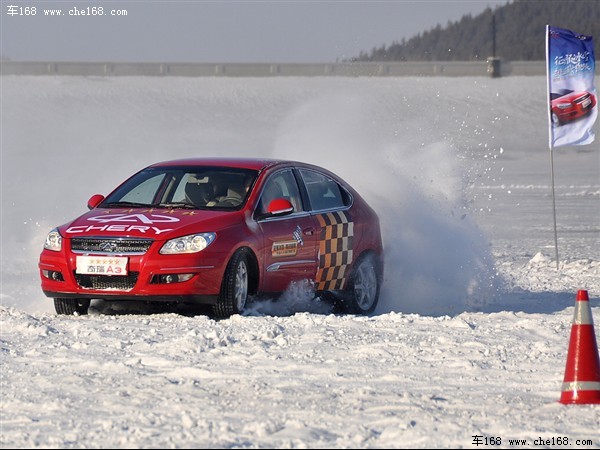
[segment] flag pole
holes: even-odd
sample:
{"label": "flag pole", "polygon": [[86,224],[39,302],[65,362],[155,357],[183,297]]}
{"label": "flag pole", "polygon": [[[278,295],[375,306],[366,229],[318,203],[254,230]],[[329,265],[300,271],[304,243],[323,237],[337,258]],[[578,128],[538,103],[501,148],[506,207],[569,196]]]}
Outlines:
{"label": "flag pole", "polygon": [[[558,247],[557,230],[556,207],[555,192],[553,146],[553,133],[550,107],[548,107],[549,139],[549,145],[551,168],[551,183],[552,195],[553,215],[554,237],[556,266],[557,272],[559,269],[559,256]],[[547,101],[550,102],[550,71],[549,34],[549,25],[546,25],[546,55],[547,87]]]}
{"label": "flag pole", "polygon": [[555,251],[556,262],[556,266],[557,272],[559,269],[559,256],[557,234],[557,226],[556,209],[555,192],[554,171],[553,154],[552,147],[550,148],[551,170],[552,197],[553,211],[554,237]]}

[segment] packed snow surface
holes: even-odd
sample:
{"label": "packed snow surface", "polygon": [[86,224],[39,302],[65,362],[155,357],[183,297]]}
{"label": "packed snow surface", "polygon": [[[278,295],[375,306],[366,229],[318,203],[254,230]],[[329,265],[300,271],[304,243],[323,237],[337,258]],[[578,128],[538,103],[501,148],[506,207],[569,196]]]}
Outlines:
{"label": "packed snow surface", "polygon": [[[600,448],[600,406],[559,404],[577,291],[588,290],[593,317],[600,323],[600,141],[587,146],[558,148],[553,151],[559,260],[555,253],[545,77],[305,78],[38,77],[8,76],[2,78],[2,191],[0,343],[0,445],[4,448],[522,448]],[[37,263],[46,232],[84,212],[90,195],[108,192],[134,172],[156,161],[195,156],[255,156],[294,159],[325,166],[351,183],[379,213],[385,245],[385,277],[379,307],[371,317],[338,315],[302,283],[292,286],[281,298],[252,303],[246,314],[217,322],[201,309],[93,302],[89,316],[57,316],[40,289]]]}

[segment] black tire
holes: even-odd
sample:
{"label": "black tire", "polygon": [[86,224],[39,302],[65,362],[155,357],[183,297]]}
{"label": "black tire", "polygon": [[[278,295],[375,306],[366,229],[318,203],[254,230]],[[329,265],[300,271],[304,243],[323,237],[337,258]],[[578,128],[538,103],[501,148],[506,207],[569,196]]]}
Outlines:
{"label": "black tire", "polygon": [[87,315],[90,304],[90,300],[82,299],[60,298],[55,298],[54,303],[57,314],[62,315]]}
{"label": "black tire", "polygon": [[249,264],[246,250],[240,248],[232,257],[227,266],[223,279],[220,293],[218,297],[217,302],[213,307],[213,313],[216,318],[227,318],[233,315],[242,313],[246,304],[248,298],[249,282]]}
{"label": "black tire", "polygon": [[373,255],[364,255],[359,259],[354,267],[350,277],[348,286],[344,296],[343,305],[343,311],[352,314],[361,314],[365,315],[373,312],[377,305],[380,293],[381,273],[377,260]]}

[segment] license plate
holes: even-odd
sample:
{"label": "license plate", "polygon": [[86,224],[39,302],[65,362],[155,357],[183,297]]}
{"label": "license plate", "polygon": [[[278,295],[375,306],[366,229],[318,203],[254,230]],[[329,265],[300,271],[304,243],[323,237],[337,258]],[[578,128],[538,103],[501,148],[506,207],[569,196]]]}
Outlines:
{"label": "license plate", "polygon": [[80,274],[97,275],[127,275],[128,257],[90,256],[77,256],[76,261],[76,273]]}
{"label": "license plate", "polygon": [[585,108],[591,104],[591,100],[592,99],[589,98],[585,99],[582,103],[582,107]]}

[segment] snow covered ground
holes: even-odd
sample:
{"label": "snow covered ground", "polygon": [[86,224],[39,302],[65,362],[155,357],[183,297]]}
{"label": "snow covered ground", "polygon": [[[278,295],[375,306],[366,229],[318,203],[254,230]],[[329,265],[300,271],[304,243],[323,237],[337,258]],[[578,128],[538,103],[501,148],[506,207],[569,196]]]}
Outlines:
{"label": "snow covered ground", "polygon": [[[2,195],[0,325],[0,445],[4,448],[401,448],[600,448],[600,406],[559,404],[576,292],[588,290],[598,337],[600,316],[600,137],[592,146],[555,148],[554,159],[560,269],[556,271],[544,78],[247,78],[43,77],[2,77]],[[136,304],[121,306],[96,301],[86,317],[58,317],[38,286],[37,259],[47,231],[85,211],[87,199],[94,193],[106,193],[131,173],[155,161],[198,155],[268,156],[297,159],[326,166],[352,183],[379,212],[384,233],[386,271],[380,306],[372,317],[338,316],[299,284],[278,300],[254,303],[246,315],[216,322],[198,310],[165,311]]]}

